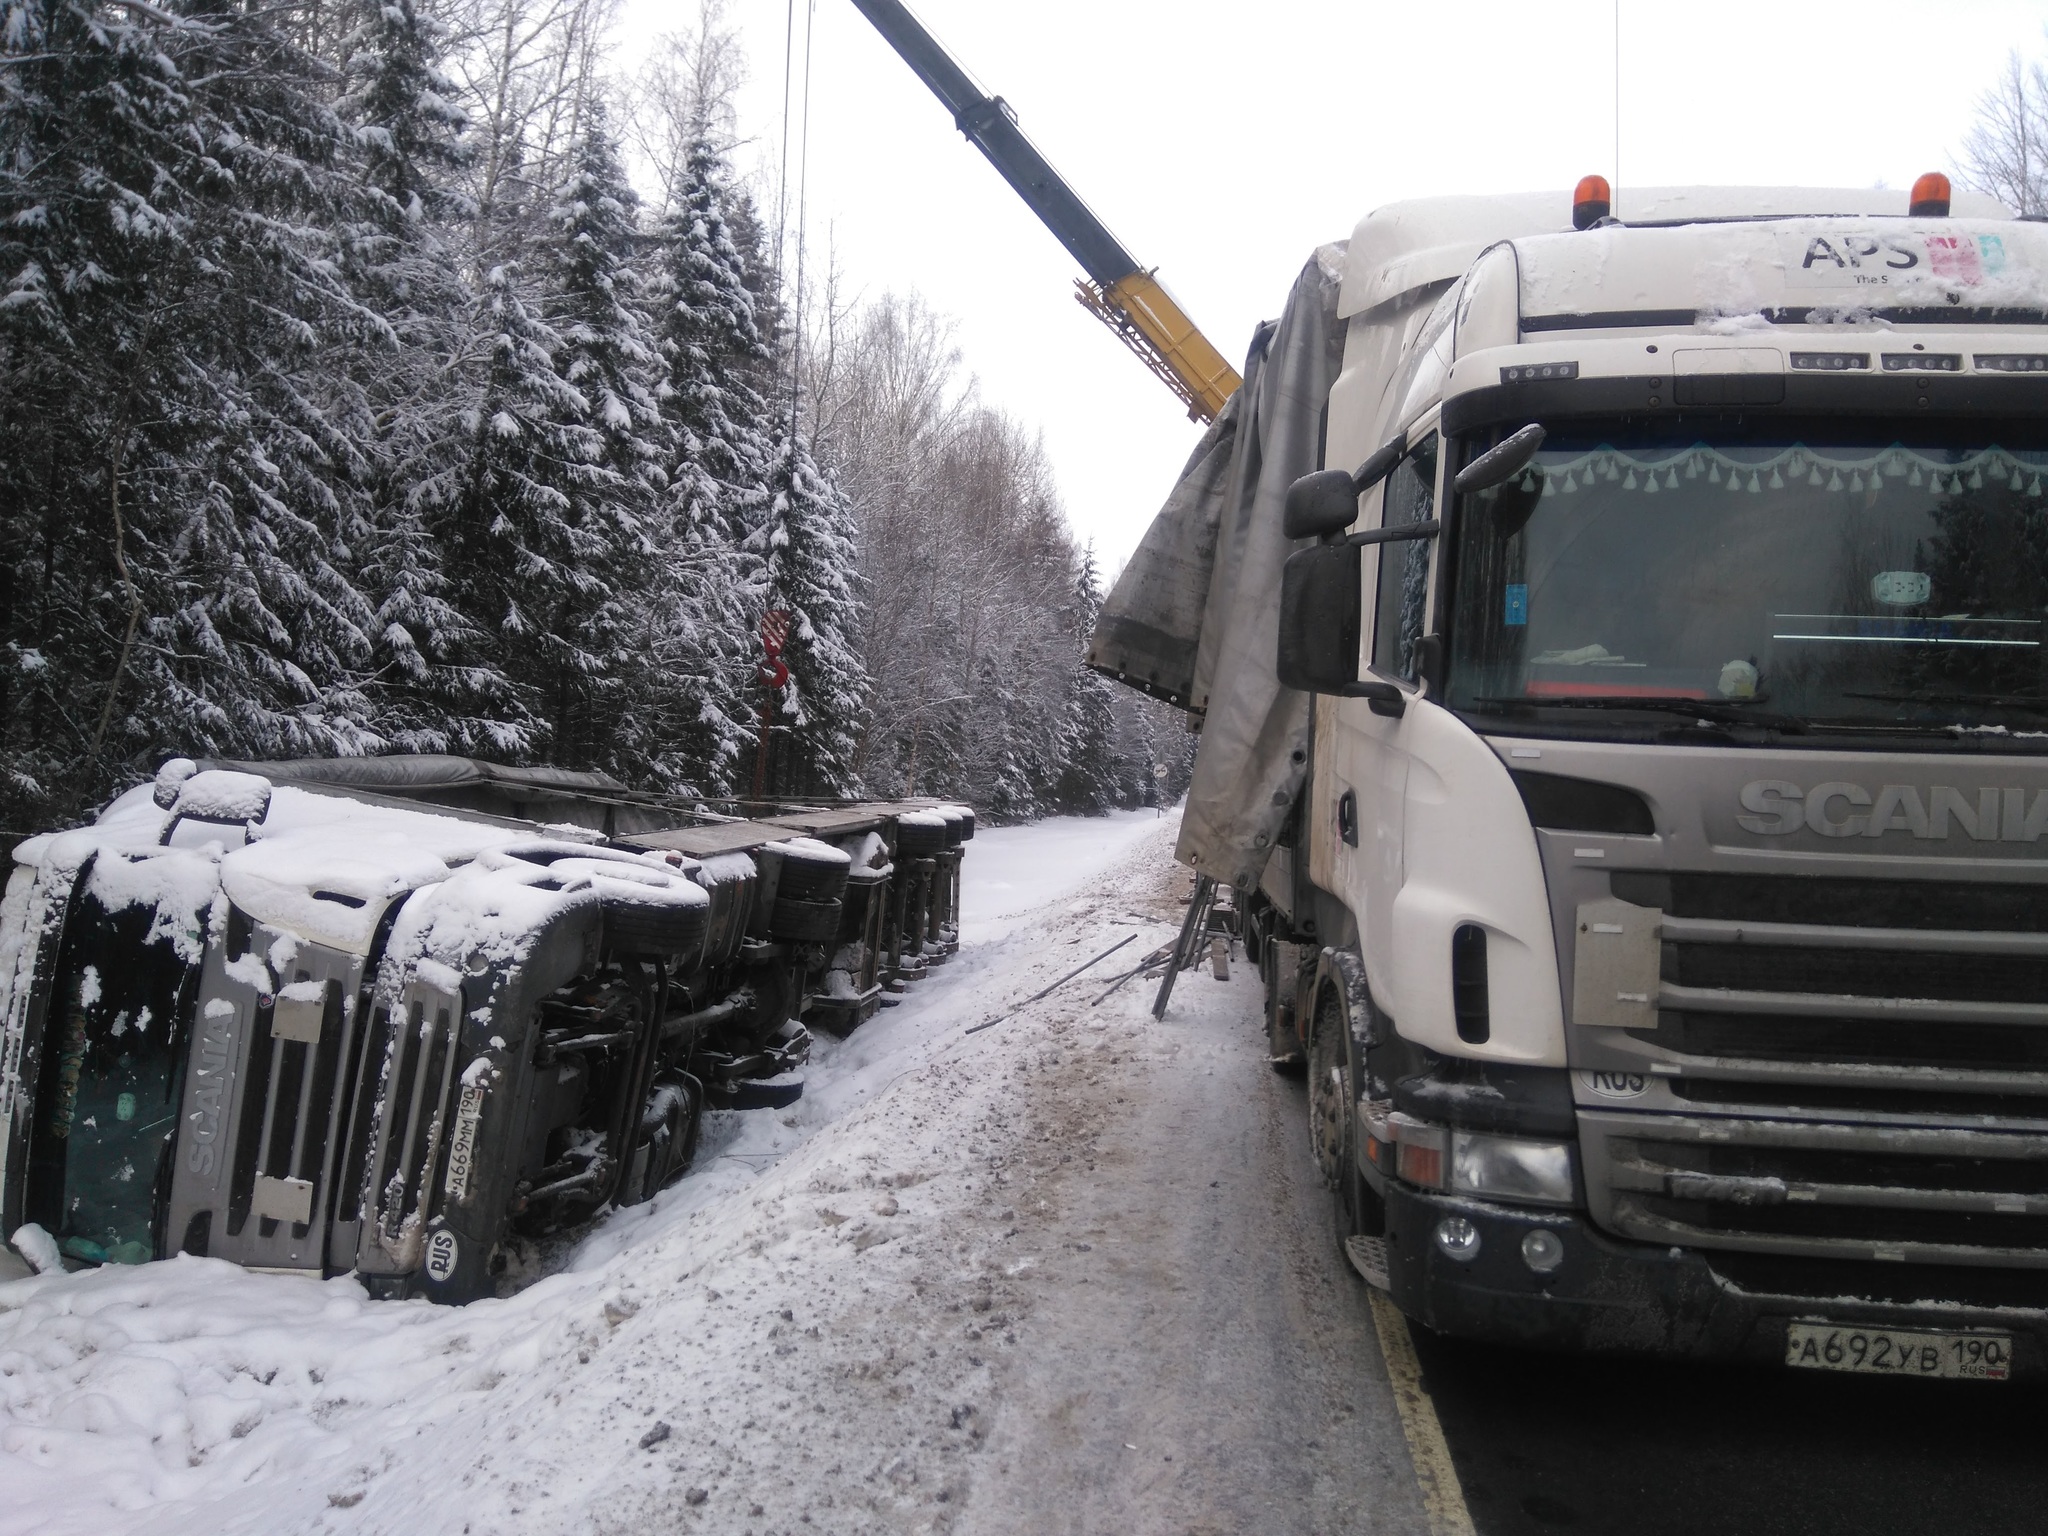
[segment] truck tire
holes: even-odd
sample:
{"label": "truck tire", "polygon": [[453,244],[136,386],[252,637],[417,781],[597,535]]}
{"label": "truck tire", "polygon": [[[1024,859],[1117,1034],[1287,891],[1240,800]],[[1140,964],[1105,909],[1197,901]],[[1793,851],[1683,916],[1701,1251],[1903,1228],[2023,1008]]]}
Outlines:
{"label": "truck tire", "polygon": [[1378,1234],[1384,1230],[1384,1206],[1377,1194],[1368,1187],[1357,1170],[1355,1151],[1360,1130],[1356,1111],[1358,1072],[1362,1063],[1362,1048],[1357,1048],[1345,999],[1335,987],[1318,988],[1307,1065],[1311,1148],[1332,1195],[1335,1233],[1341,1252],[1349,1237]]}
{"label": "truck tire", "polygon": [[604,945],[616,954],[655,957],[682,956],[681,968],[692,968],[700,957],[709,927],[710,908],[708,904],[686,906],[636,902],[609,897],[602,904]]}
{"label": "truck tire", "polygon": [[604,945],[615,954],[654,958],[679,957],[679,969],[691,969],[700,961],[710,923],[710,903],[701,898],[686,902],[675,899],[684,894],[695,895],[687,876],[676,870],[656,865],[652,873],[644,860],[581,845],[539,843],[496,850],[496,856],[565,873],[572,879],[590,881],[599,893]]}
{"label": "truck tire", "polygon": [[768,928],[772,937],[790,942],[809,943],[825,943],[838,939],[842,906],[838,900],[824,901],[800,900],[777,895]]}
{"label": "truck tire", "polygon": [[943,818],[929,813],[910,813],[899,818],[897,825],[897,855],[906,860],[933,857],[945,851],[947,844],[947,824]]}
{"label": "truck tire", "polygon": [[785,847],[776,850],[782,857],[776,892],[778,897],[810,902],[838,902],[843,894],[850,874],[850,860],[844,857],[835,860],[807,857],[800,851]]}

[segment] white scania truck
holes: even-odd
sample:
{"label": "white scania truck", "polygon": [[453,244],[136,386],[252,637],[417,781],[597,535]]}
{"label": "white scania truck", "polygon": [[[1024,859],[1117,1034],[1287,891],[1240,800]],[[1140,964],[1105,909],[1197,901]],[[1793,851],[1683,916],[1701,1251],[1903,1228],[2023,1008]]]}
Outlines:
{"label": "white scania truck", "polygon": [[1986,1379],[2048,1374],[2048,230],[1926,177],[1914,191],[1634,190],[1613,210],[1595,177],[1569,195],[1448,198],[1382,208],[1309,264],[1109,602],[1091,657],[1097,667],[1191,711],[1204,732],[1178,855],[1203,875],[1234,887],[1267,982],[1274,1058],[1307,1062],[1310,1127],[1353,1259],[1408,1315],[1449,1334],[1563,1347],[1777,1360],[1795,1366]]}

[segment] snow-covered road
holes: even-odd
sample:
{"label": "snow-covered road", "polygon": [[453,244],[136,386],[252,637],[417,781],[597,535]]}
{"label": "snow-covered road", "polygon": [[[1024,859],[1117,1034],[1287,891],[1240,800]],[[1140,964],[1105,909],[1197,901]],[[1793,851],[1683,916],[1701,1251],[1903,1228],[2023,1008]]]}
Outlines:
{"label": "snow-covered road", "polygon": [[355,1283],[257,1275],[204,1259],[38,1278],[0,1287],[0,1533],[150,1530],[454,1532],[1174,1532],[1422,1530],[1422,1517],[1361,1287],[1340,1268],[1303,1144],[1299,1087],[1268,1073],[1258,1050],[1256,981],[1184,977],[1163,1025],[1136,983],[1091,1008],[1101,986],[1085,977],[987,1030],[966,1034],[1127,933],[1131,959],[1172,936],[1187,878],[1169,862],[1176,820],[1143,815],[987,831],[969,848],[964,947],[949,965],[842,1044],[821,1039],[803,1099],[790,1109],[717,1116],[691,1176],[647,1206],[615,1215],[519,1294],[457,1310],[369,1302]]}

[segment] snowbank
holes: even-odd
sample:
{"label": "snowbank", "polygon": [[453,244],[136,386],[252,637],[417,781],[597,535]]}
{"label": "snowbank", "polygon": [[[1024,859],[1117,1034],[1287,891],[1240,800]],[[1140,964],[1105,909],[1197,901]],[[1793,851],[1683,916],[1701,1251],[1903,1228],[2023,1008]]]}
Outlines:
{"label": "snowbank", "polygon": [[951,1219],[964,1206],[997,1215],[1004,1136],[1016,1135],[1009,1057],[1024,1023],[967,1037],[963,1028],[1004,1011],[1115,937],[1138,930],[1134,955],[1171,936],[1170,916],[1132,912],[1128,868],[1157,888],[1176,824],[1149,813],[983,831],[968,848],[964,948],[907,999],[842,1042],[818,1040],[804,1098],[787,1110],[714,1114],[693,1174],[649,1204],[610,1217],[518,1294],[457,1309],[370,1302],[356,1283],[260,1275],[200,1258],[27,1279],[0,1287],[0,1532],[393,1530],[444,1531],[751,1530],[758,1510],[804,1511],[786,1530],[927,1529],[965,1486],[962,1456],[979,1444],[993,1363],[1015,1340],[987,1225]]}
{"label": "snowbank", "polygon": [[[961,897],[961,935],[964,942],[988,942],[1004,937],[1036,913],[1081,889],[1159,828],[1163,816],[1156,810],[1110,812],[1106,817],[1057,817],[1027,825],[978,829],[969,847]],[[1167,813],[1177,825],[1178,813]]]}

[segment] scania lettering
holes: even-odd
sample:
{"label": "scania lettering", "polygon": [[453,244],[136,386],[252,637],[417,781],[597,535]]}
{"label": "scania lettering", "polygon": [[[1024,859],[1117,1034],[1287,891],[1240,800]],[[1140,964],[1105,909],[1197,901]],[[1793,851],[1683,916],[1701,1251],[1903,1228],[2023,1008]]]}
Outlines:
{"label": "scania lettering", "polygon": [[2048,230],[1925,176],[1912,192],[1632,188],[1619,207],[1597,177],[1570,195],[1437,199],[1382,208],[1312,259],[1105,607],[1092,663],[1198,717],[1203,737],[1177,854],[1203,879],[1230,886],[1264,978],[1271,1057],[1306,1076],[1309,1128],[1348,1254],[1407,1314],[1436,1329],[1483,1339],[1983,1381],[2048,1374],[2048,305]]}

